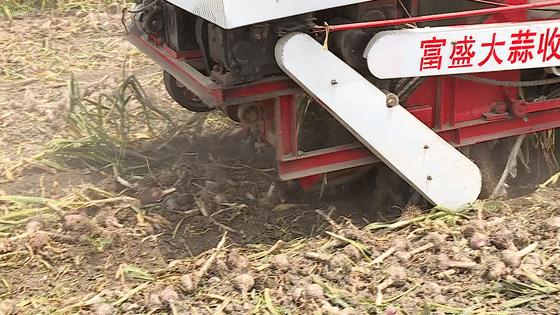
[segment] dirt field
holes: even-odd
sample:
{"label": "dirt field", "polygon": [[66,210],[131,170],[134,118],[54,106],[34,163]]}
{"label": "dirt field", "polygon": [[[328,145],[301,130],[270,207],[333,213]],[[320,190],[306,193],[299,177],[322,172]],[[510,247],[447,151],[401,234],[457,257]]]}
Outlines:
{"label": "dirt field", "polygon": [[104,10],[81,10],[68,13],[52,12],[0,20],[0,314],[469,314],[560,314],[560,192],[553,181],[525,197],[504,201],[481,201],[457,214],[438,209],[423,212],[415,208],[403,209],[399,220],[380,224],[385,215],[373,212],[357,191],[363,183],[334,188],[321,201],[318,194],[303,194],[293,185],[277,181],[271,149],[256,149],[249,133],[216,113],[191,115],[172,102],[163,89],[161,71],[124,40],[119,7],[113,6]]}

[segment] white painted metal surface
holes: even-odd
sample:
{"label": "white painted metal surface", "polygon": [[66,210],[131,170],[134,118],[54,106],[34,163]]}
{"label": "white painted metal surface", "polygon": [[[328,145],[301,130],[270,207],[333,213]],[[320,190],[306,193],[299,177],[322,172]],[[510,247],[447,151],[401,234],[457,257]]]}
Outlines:
{"label": "white painted metal surface", "polygon": [[276,48],[276,56],[278,64],[288,75],[325,106],[325,108],[347,128],[370,150],[434,204],[454,209],[475,201],[480,193],[481,185],[481,176],[478,167],[416,118],[400,105],[390,108],[386,107],[386,95],[329,51],[325,49],[309,35],[301,33],[294,33],[280,39]]}
{"label": "white painted metal surface", "polygon": [[170,2],[190,12],[222,27],[222,28],[229,29],[272,20],[335,7],[365,2],[373,0],[167,0]]}
{"label": "white painted metal surface", "polygon": [[469,26],[422,28],[380,32],[371,40],[365,51],[364,55],[368,60],[368,66],[373,75],[379,78],[395,78],[484,72],[560,66],[560,20],[524,23],[490,24]]}

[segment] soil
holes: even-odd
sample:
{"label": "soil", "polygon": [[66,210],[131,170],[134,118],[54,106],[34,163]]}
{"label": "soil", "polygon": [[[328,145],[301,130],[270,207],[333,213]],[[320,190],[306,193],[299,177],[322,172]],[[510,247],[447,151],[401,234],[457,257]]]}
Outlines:
{"label": "soil", "polygon": [[[350,185],[329,187],[326,194],[302,192],[294,183],[281,183],[276,176],[273,150],[256,146],[249,132],[215,112],[193,116],[171,101],[163,89],[160,70],[125,41],[119,13],[82,11],[68,14],[53,12],[0,22],[0,314],[433,314],[560,314],[560,191],[551,184],[531,194],[506,201],[482,201],[456,214],[440,209],[425,211],[416,207],[394,208],[388,212],[372,210],[370,173]],[[130,147],[135,152],[122,172],[74,158],[56,161],[60,167],[48,167],[41,158],[53,139],[77,139],[68,120],[69,81],[72,76],[79,83],[84,99],[94,100],[102,93],[113,94],[123,80],[123,71],[135,75],[158,109],[166,110],[180,129],[153,135],[142,124],[136,103]],[[385,204],[390,195],[385,191],[386,198],[375,203]]]}

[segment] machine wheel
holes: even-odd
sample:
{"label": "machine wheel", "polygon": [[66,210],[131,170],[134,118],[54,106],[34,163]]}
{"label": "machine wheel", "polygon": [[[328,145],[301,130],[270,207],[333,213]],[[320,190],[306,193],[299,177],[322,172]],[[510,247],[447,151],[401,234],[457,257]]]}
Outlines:
{"label": "machine wheel", "polygon": [[210,107],[203,103],[192,93],[186,88],[180,85],[180,84],[171,74],[164,70],[164,83],[167,90],[170,96],[179,104],[183,107],[193,112],[206,112],[211,111],[215,108]]}

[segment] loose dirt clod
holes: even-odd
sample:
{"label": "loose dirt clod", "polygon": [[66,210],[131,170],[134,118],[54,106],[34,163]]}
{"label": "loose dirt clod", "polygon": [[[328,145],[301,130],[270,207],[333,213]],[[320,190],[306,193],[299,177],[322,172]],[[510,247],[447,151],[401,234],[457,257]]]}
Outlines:
{"label": "loose dirt clod", "polygon": [[287,255],[285,254],[277,254],[279,255],[275,255],[272,259],[271,262],[274,267],[279,270],[284,271],[290,268],[291,266],[290,261]]}
{"label": "loose dirt clod", "polygon": [[412,254],[410,252],[404,251],[399,251],[395,253],[395,258],[396,256],[400,263],[407,263],[412,258]]}
{"label": "loose dirt clod", "polygon": [[211,285],[215,285],[221,283],[222,279],[218,277],[214,276],[215,277],[210,277],[207,281],[208,284]]}
{"label": "loose dirt clod", "polygon": [[246,293],[250,291],[253,287],[255,284],[254,277],[250,275],[245,273],[237,276],[233,279],[233,283],[236,289],[237,289],[242,293]]}
{"label": "loose dirt clod", "polygon": [[551,218],[545,223],[550,227],[553,228],[560,229],[560,216],[556,216]]}
{"label": "loose dirt clod", "polygon": [[147,302],[148,306],[152,308],[158,308],[162,306],[163,304],[158,294],[150,294]]}
{"label": "loose dirt clod", "polygon": [[96,305],[94,309],[95,309],[95,315],[109,315],[114,314],[116,310],[112,305],[104,303],[103,303]]}
{"label": "loose dirt clod", "polygon": [[470,237],[469,242],[470,247],[474,249],[480,249],[482,248],[490,245],[489,237],[485,234],[477,232]]}
{"label": "loose dirt clod", "polygon": [[16,302],[12,300],[8,299],[6,299],[1,302],[0,303],[0,314],[5,315],[9,315],[16,314]]}
{"label": "loose dirt clod", "polygon": [[26,231],[27,233],[32,234],[42,229],[43,228],[43,224],[39,221],[35,220],[31,220],[33,221],[28,222],[26,226]]}
{"label": "loose dirt clod", "polygon": [[429,232],[426,237],[427,242],[431,242],[439,246],[445,244],[446,242],[447,235],[444,235],[437,232]]}
{"label": "loose dirt clod", "polygon": [[88,223],[87,218],[85,215],[81,214],[69,214],[64,217],[63,222],[63,227],[67,230],[74,231],[78,231],[82,229],[83,229],[85,224]]}
{"label": "loose dirt clod", "polygon": [[340,311],[338,315],[357,315],[360,313],[357,310],[351,307],[348,307]]}
{"label": "loose dirt clod", "polygon": [[250,263],[249,259],[245,256],[237,253],[230,253],[227,258],[227,265],[231,268],[235,270],[245,270],[249,267]]}
{"label": "loose dirt clod", "polygon": [[168,286],[162,290],[159,294],[159,296],[163,302],[167,303],[171,305],[176,304],[179,299],[179,295],[175,289],[171,286]]}
{"label": "loose dirt clod", "polygon": [[48,244],[48,243],[51,238],[49,234],[39,231],[39,232],[29,235],[27,242],[32,249],[36,250],[41,249]]}
{"label": "loose dirt clod", "polygon": [[125,226],[119,222],[118,218],[117,218],[113,215],[107,215],[103,223],[104,223],[105,227],[121,228]]}
{"label": "loose dirt clod", "polygon": [[296,289],[295,287],[291,293],[291,295],[294,301],[297,302],[302,297],[305,292],[306,291],[302,288],[298,287]]}
{"label": "loose dirt clod", "polygon": [[506,265],[501,261],[497,261],[488,271],[488,278],[492,280],[496,280],[500,279],[508,274],[508,270]]}
{"label": "loose dirt clod", "polygon": [[408,250],[410,244],[409,244],[408,240],[404,239],[397,239],[394,244],[394,248],[398,251],[404,251]]}
{"label": "loose dirt clod", "polygon": [[176,305],[178,303],[179,299],[179,295],[175,289],[175,288],[171,286],[168,286],[160,292],[159,295],[162,301],[168,305],[173,315],[178,314],[177,308]]}
{"label": "loose dirt clod", "polygon": [[323,300],[322,303],[321,310],[322,314],[326,314],[331,315],[340,314],[340,309],[332,305],[327,301]]}
{"label": "loose dirt clod", "polygon": [[305,295],[309,298],[316,299],[318,300],[323,298],[324,296],[324,291],[322,287],[318,284],[310,284],[305,287]]}
{"label": "loose dirt clod", "polygon": [[507,229],[500,229],[492,234],[490,241],[492,245],[494,245],[497,249],[502,250],[507,249],[511,247],[513,243],[513,233],[511,230]]}
{"label": "loose dirt clod", "polygon": [[503,260],[507,265],[512,267],[515,268],[519,267],[521,264],[521,257],[515,251],[511,250],[504,250],[502,253]]}
{"label": "loose dirt clod", "polygon": [[185,274],[187,275],[183,275],[180,280],[182,288],[183,288],[186,293],[192,293],[196,291],[196,286],[191,275],[189,274]]}
{"label": "loose dirt clod", "polygon": [[359,232],[354,229],[347,228],[343,228],[338,231],[337,234],[348,239],[355,240],[357,240],[359,237]]}
{"label": "loose dirt clod", "polygon": [[355,247],[351,245],[346,245],[343,249],[343,253],[345,253],[352,261],[357,262],[361,260],[362,259],[362,255],[360,251]]}
{"label": "loose dirt clod", "polygon": [[383,291],[388,288],[392,286],[398,287],[402,286],[406,283],[407,279],[407,273],[406,269],[400,266],[390,266],[386,273],[387,276],[385,280],[376,286],[377,293],[376,294],[375,305],[381,305],[383,300]]}
{"label": "loose dirt clod", "polygon": [[337,254],[333,256],[333,257],[329,262],[329,267],[332,271],[333,270],[339,269],[348,270],[351,266],[349,259],[346,255],[342,254]]}
{"label": "loose dirt clod", "polygon": [[406,283],[407,279],[407,271],[404,267],[398,266],[390,266],[387,272],[388,277],[392,280],[394,285],[399,286],[400,286]]}

